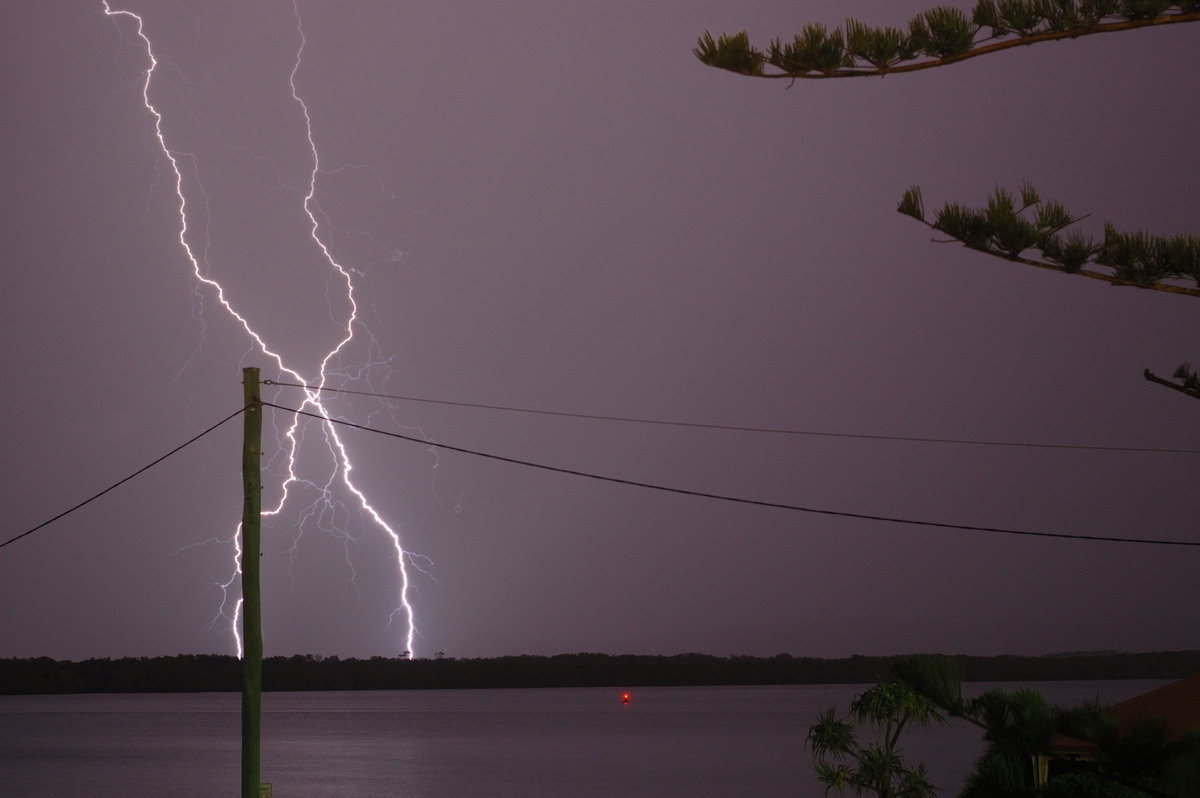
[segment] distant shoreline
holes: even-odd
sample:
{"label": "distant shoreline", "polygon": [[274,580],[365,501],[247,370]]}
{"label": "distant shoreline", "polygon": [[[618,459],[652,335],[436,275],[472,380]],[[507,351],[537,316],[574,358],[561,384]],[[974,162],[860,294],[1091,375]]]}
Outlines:
{"label": "distant shoreline", "polygon": [[[693,653],[670,656],[578,653],[549,656],[524,655],[473,659],[338,658],[309,655],[265,658],[263,666],[263,689],[271,691],[447,689],[822,684],[872,683],[878,680],[901,655],[823,659],[782,654],[771,657],[732,656],[722,657]],[[166,657],[59,661],[48,658],[0,659],[0,694],[147,693],[240,691],[241,662],[229,655],[179,655]],[[1094,652],[1036,656],[953,656],[962,664],[968,682],[1010,682],[1079,680],[1178,679],[1200,671],[1200,650],[1136,653]]]}

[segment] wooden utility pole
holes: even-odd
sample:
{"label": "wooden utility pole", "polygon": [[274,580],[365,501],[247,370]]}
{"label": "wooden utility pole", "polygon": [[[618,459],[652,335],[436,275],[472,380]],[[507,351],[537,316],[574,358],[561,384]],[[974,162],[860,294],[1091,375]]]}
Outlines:
{"label": "wooden utility pole", "polygon": [[263,648],[261,627],[260,554],[261,513],[261,452],[262,406],[260,391],[260,374],[258,368],[243,368],[244,416],[243,474],[244,498],[241,528],[241,562],[243,658],[241,790],[242,798],[260,798],[261,676]]}

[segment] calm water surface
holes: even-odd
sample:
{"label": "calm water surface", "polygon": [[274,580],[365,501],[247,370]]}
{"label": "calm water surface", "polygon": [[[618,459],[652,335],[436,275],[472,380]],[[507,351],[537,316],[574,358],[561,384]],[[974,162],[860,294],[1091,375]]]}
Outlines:
{"label": "calm water surface", "polygon": [[[338,796],[794,796],[817,798],[823,794],[812,775],[803,737],[815,714],[836,703],[842,710],[865,685],[632,688],[630,705],[621,705],[622,689],[604,688],[509,690],[270,693],[263,696],[262,774],[278,798]],[[75,795],[103,798],[234,796],[239,793],[240,695],[223,694],[0,696],[0,793],[7,798]],[[944,795],[954,795],[982,746],[977,730],[956,722],[947,727],[906,733],[905,748],[911,759],[923,759]],[[1161,681],[1031,683],[1056,703],[1071,704],[1090,699],[1115,702],[1161,685]],[[985,686],[969,685],[972,694]]]}

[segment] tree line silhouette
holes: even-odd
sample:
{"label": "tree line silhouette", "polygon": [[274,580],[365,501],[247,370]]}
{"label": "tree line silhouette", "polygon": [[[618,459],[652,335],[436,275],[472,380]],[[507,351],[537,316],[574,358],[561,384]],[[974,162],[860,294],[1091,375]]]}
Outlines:
{"label": "tree line silhouette", "polygon": [[[694,653],[670,656],[624,654],[576,653],[550,656],[525,655],[470,659],[346,658],[305,655],[267,657],[263,663],[263,690],[272,691],[522,688],[743,685],[762,684],[866,684],[880,680],[902,656],[853,656],[834,660],[781,654],[770,657],[739,656],[723,657]],[[59,661],[49,658],[0,659],[0,694],[207,692],[240,691],[242,670],[240,660],[227,655],[179,655],[175,656]],[[1177,679],[1200,671],[1200,650],[1142,653],[1082,653],[1040,656],[954,656],[971,682],[1140,679]]]}

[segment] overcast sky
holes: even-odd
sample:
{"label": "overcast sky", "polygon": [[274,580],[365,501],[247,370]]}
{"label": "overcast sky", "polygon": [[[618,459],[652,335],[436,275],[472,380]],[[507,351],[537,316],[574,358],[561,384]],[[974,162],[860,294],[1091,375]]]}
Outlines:
{"label": "overcast sky", "polygon": [[[351,313],[345,283],[316,244],[304,204],[317,148],[317,236],[350,276],[358,311],[351,341],[330,362],[330,384],[357,391],[532,410],[815,433],[1192,450],[1191,454],[969,445],[652,425],[327,394],[329,411],[354,423],[558,468],[732,497],[849,513],[1043,532],[1195,541],[1200,404],[1142,379],[1200,355],[1200,302],[1011,265],[943,242],[894,209],[905,188],[920,183],[929,208],[950,199],[979,204],[993,187],[1028,181],[1090,220],[1161,233],[1197,232],[1200,26],[1188,25],[1045,44],[909,76],[819,82],[754,81],[702,66],[689,51],[700,33],[748,29],[756,43],[798,32],[807,21],[903,24],[924,2],[723,0],[315,3],[259,3],[130,0],[160,61],[148,91],[182,175],[189,245],[203,272],[289,368],[313,380]],[[342,428],[355,482],[403,543],[418,657],[575,652],[839,655],[931,651],[979,654],[1195,648],[1200,590],[1200,550],[1044,539],[853,519],[669,493],[540,470]],[[106,16],[101,0],[4,0],[2,140],[4,540],[26,531],[124,477],[240,408],[243,366],[285,377],[196,276],[181,241],[180,198],[141,92],[149,60],[132,16]],[[241,423],[237,420],[70,516],[0,550],[0,656],[116,657],[235,651],[224,595],[240,511]],[[266,655],[396,656],[407,647],[396,559],[389,536],[336,484],[328,506],[317,488],[336,472],[319,425],[305,423],[297,483],[279,514],[265,519],[262,550]],[[264,505],[278,504],[284,466],[277,434],[291,419],[267,412]],[[268,401],[298,407],[297,389],[265,387]]]}

